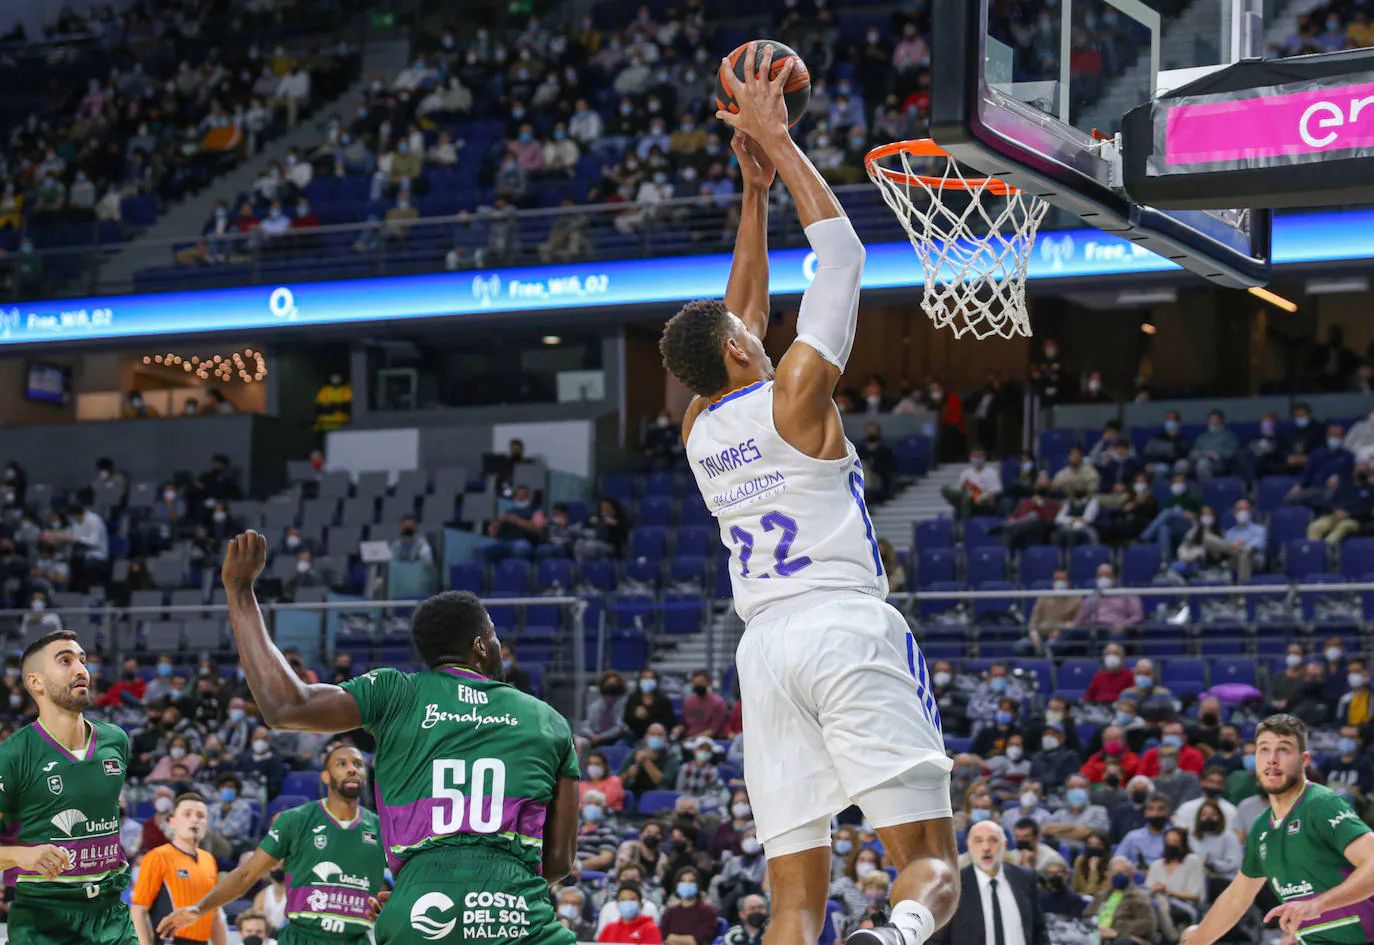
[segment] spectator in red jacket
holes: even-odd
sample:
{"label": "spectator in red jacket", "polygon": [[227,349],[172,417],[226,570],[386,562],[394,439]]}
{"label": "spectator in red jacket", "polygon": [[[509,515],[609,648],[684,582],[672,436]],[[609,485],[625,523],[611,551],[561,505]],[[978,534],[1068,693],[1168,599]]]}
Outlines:
{"label": "spectator in red jacket", "polygon": [[[1161,744],[1172,745],[1178,749],[1179,770],[1191,772],[1200,775],[1206,758],[1199,749],[1187,743],[1185,727],[1182,722],[1174,721],[1163,724]],[[1138,773],[1152,779],[1159,774],[1158,748],[1150,748],[1141,758]]]}
{"label": "spectator in red jacket", "polygon": [[603,943],[627,943],[631,945],[661,945],[662,937],[656,923],[642,913],[642,893],[637,883],[625,882],[619,886],[616,897],[620,919],[607,925],[596,940]]}
{"label": "spectator in red jacket", "polygon": [[1116,701],[1124,690],[1134,685],[1134,677],[1131,669],[1124,667],[1124,650],[1119,644],[1108,644],[1104,651],[1103,667],[1094,674],[1084,696],[1084,702],[1094,702],[1111,703]]}
{"label": "spectator in red jacket", "polygon": [[685,697],[682,708],[682,739],[690,739],[704,735],[712,739],[723,738],[729,715],[729,711],[722,697],[711,690],[710,674],[705,670],[698,670],[691,676],[692,692]]}
{"label": "spectator in red jacket", "polygon": [[142,704],[146,690],[146,681],[139,676],[137,662],[131,658],[124,662],[122,676],[97,702],[97,706],[109,708],[130,704],[130,699],[135,704]]}
{"label": "spectator in red jacket", "polygon": [[1119,760],[1122,768],[1123,776],[1128,779],[1137,775],[1140,763],[1139,757],[1127,748],[1124,731],[1116,726],[1110,726],[1103,732],[1103,749],[1089,757],[1079,772],[1094,784],[1101,783],[1104,779],[1105,773],[1104,768],[1108,758],[1115,758]]}
{"label": "spectator in red jacket", "polygon": [[742,700],[738,700],[731,708],[724,732],[724,739],[731,740],[742,733]]}

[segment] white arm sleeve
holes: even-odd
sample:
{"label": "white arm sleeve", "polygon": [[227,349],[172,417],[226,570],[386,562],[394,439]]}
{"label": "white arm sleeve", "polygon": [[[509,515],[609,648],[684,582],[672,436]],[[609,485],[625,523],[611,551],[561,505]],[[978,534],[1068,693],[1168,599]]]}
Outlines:
{"label": "white arm sleeve", "polygon": [[816,275],[803,296],[798,317],[797,340],[815,349],[823,358],[843,371],[851,352],[856,328],[861,279],[866,253],[863,245],[847,217],[840,216],[817,221],[806,228],[805,233],[816,256]]}

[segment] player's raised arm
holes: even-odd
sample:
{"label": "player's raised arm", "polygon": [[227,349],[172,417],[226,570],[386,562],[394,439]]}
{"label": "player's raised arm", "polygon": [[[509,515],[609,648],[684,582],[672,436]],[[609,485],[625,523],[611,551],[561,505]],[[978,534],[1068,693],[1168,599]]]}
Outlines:
{"label": "player's raised arm", "polygon": [[1231,930],[1249,908],[1266,882],[1264,876],[1252,877],[1239,873],[1212,905],[1201,922],[1184,933],[1180,945],[1210,945]]}
{"label": "player's raised arm", "polygon": [[267,543],[264,536],[251,530],[230,540],[227,545],[222,571],[231,621],[245,678],[266,724],[273,729],[331,734],[353,730],[361,725],[361,715],[356,700],[341,688],[330,684],[307,684],[296,675],[269,636],[253,588],[253,582],[265,567]]}
{"label": "player's raised arm", "polygon": [[736,130],[730,144],[738,159],[743,185],[740,218],[734,250],[732,267],[724,299],[727,308],[742,320],[751,333],[762,339],[765,334],[769,318],[769,272],[767,238],[768,212],[768,193],[775,176],[773,164],[762,147],[741,131]]}
{"label": "player's raised arm", "polygon": [[788,188],[816,258],[816,275],[803,297],[798,320],[798,337],[779,364],[775,381],[775,421],[786,440],[809,455],[832,459],[843,455],[842,426],[833,404],[833,391],[853,347],[865,250],[834,193],[789,134],[783,90],[793,67],[790,60],[770,82],[772,47],[765,47],[756,71],[754,43],[745,53],[745,78],[742,82],[728,69],[722,75],[738,103],[739,113],[718,112],[716,116],[747,134],[762,147]]}
{"label": "player's raised arm", "polygon": [[156,933],[160,940],[172,938],[179,930],[199,920],[204,916],[243,896],[280,861],[259,848],[255,850],[251,858],[221,879],[211,891],[195,904],[175,910],[164,918],[159,924]]}

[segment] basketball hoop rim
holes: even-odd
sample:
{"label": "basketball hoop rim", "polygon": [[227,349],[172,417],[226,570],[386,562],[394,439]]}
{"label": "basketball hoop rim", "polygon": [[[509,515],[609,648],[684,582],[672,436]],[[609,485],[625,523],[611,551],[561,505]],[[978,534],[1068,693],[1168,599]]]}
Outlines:
{"label": "basketball hoop rim", "polygon": [[981,191],[997,196],[1006,196],[1022,193],[1019,189],[997,178],[989,177],[964,177],[957,174],[947,177],[912,174],[882,166],[876,162],[899,153],[906,153],[918,157],[935,157],[942,156],[953,162],[954,158],[931,138],[893,142],[875,147],[866,154],[864,160],[866,168],[871,175],[875,173],[894,183],[909,186],[919,183],[932,190],[948,190]]}

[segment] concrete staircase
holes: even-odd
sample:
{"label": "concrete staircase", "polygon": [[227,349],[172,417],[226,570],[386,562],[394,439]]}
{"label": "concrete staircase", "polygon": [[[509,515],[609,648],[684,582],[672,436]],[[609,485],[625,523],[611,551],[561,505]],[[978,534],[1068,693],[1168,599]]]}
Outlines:
{"label": "concrete staircase", "polygon": [[941,489],[956,485],[964,464],[951,464],[936,467],[927,476],[897,495],[893,500],[870,510],[877,538],[889,540],[898,550],[910,547],[914,523],[943,516],[952,516],[952,510],[941,494]]}
{"label": "concrete staircase", "polygon": [[[709,669],[718,681],[725,670],[733,664],[734,654],[744,627],[728,601],[711,601],[708,625],[700,633],[659,637],[649,664],[663,675],[687,677],[693,672],[704,667]],[[712,658],[708,660],[709,635],[714,635],[715,646]]]}
{"label": "concrete staircase", "polygon": [[316,146],[325,138],[330,117],[351,115],[362,101],[371,76],[375,74],[388,78],[405,68],[409,47],[408,40],[370,41],[365,49],[360,78],[340,96],[305,119],[293,130],[269,143],[264,149],[198,193],[173,206],[151,227],[133,240],[123,244],[102,263],[100,278],[103,285],[130,286],[135,272],[148,267],[167,265],[171,262],[170,241],[194,238],[211,215],[216,201],[249,190],[263,169],[274,160],[283,161],[290,147],[306,148]]}

